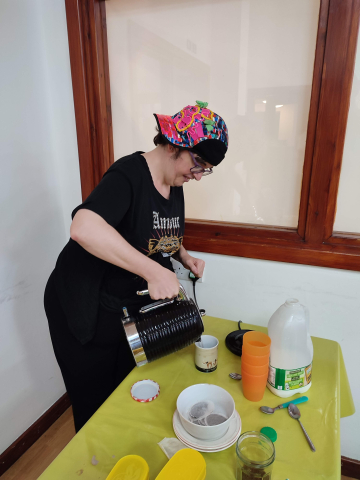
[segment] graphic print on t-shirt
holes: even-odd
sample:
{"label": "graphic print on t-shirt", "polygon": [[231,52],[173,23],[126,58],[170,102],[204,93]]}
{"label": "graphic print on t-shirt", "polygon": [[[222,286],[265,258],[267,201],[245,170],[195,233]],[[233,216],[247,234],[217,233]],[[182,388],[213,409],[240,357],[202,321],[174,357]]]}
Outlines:
{"label": "graphic print on t-shirt", "polygon": [[183,240],[183,236],[178,236],[180,228],[179,217],[168,218],[159,216],[159,212],[153,211],[153,230],[158,234],[158,239],[152,234],[153,238],[148,239],[148,256],[157,253],[161,253],[165,257],[174,255],[180,248]]}

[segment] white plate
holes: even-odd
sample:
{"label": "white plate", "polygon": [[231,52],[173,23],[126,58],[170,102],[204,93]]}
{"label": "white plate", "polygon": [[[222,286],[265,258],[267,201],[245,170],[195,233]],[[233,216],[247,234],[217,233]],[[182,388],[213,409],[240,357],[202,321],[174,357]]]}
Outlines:
{"label": "white plate", "polygon": [[241,420],[239,414],[235,411],[234,417],[226,434],[218,440],[214,440],[208,441],[197,439],[188,434],[181,424],[178,412],[176,411],[173,418],[173,425],[175,433],[179,440],[187,446],[202,452],[215,452],[227,449],[234,444],[240,435],[241,429]]}
{"label": "white plate", "polygon": [[211,453],[217,452],[228,449],[230,447],[234,444],[240,435],[240,431],[239,429],[239,433],[234,437],[232,441],[227,444],[221,445],[215,448],[216,447],[210,447],[195,445],[191,443],[186,442],[179,434],[178,432],[175,433],[179,440],[186,446],[193,449],[206,453],[206,452]]}
{"label": "white plate", "polygon": [[[180,441],[186,446],[193,449],[206,453],[206,452],[211,453],[218,452],[222,450],[224,450],[232,446],[234,442],[235,441],[233,441],[226,445],[221,445],[223,446],[214,449],[214,448],[203,447],[194,445],[186,442],[177,432],[176,434],[177,436]],[[237,438],[235,438],[236,442]]]}
{"label": "white plate", "polygon": [[237,411],[235,411],[233,420],[231,422],[228,430],[223,437],[217,440],[200,440],[190,435],[184,428],[181,423],[178,411],[176,410],[173,417],[173,425],[174,431],[178,439],[187,446],[201,452],[216,452],[224,450],[228,448],[234,444],[240,435],[241,431],[241,419]]}

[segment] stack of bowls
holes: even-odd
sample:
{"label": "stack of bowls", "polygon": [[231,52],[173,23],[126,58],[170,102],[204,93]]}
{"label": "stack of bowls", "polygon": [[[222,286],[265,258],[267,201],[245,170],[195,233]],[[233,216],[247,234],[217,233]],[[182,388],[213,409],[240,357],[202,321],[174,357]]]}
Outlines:
{"label": "stack of bowls", "polygon": [[246,399],[253,401],[260,401],[263,397],[265,391],[268,375],[270,350],[271,340],[269,336],[261,332],[252,331],[245,333],[243,338],[243,342],[241,368],[242,378],[243,393]]}
{"label": "stack of bowls", "polygon": [[[189,387],[182,391],[177,400],[177,408],[182,426],[189,434],[198,439],[205,440],[217,440],[226,434],[235,413],[235,403],[231,395],[225,390],[217,385],[207,384],[197,384]],[[197,425],[189,420],[189,411],[193,405],[199,402],[210,401],[214,403],[217,412],[228,419],[221,424],[210,426]]]}

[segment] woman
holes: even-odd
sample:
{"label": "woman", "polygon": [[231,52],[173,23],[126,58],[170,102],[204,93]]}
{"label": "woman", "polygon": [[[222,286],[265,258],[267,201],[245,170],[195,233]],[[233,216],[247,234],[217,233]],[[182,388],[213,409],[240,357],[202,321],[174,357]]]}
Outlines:
{"label": "woman", "polygon": [[222,161],[227,150],[228,139],[227,128],[222,118],[207,108],[207,103],[197,101],[195,106],[188,106],[173,116],[155,115],[159,132],[154,139],[155,149],[146,153],[138,152],[120,159],[111,166],[99,184],[84,202],[73,211],[69,242],[60,254],[46,287],[44,303],[54,350],[72,404],[76,431],[78,431],[133,368],[135,363],[124,333],[121,320],[123,306],[132,314],[151,300],[137,296],[136,291],[148,288],[152,300],[172,298],[179,293],[179,282],[172,268],[170,257],[174,257],[200,278],[204,269],[204,261],[190,256],[182,244],[184,232],[184,215],[183,184],[193,179],[198,181]]}

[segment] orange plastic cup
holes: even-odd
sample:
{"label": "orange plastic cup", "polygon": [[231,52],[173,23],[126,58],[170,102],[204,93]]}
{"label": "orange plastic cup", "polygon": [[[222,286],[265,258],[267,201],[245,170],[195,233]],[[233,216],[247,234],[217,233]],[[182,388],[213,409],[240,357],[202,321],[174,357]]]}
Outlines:
{"label": "orange plastic cup", "polygon": [[249,354],[257,356],[263,356],[270,353],[270,349],[271,341],[270,337],[262,332],[251,331],[245,333],[243,337],[243,351]]}
{"label": "orange plastic cup", "polygon": [[243,351],[242,352],[241,360],[250,365],[259,366],[268,365],[269,363],[269,354],[263,356],[259,356],[251,355]]}
{"label": "orange plastic cup", "polygon": [[262,400],[265,390],[267,382],[268,374],[258,375],[252,375],[248,373],[242,371],[242,386],[244,397],[248,400],[256,402]]}
{"label": "orange plastic cup", "polygon": [[260,376],[264,374],[268,374],[269,367],[268,363],[264,365],[260,366],[257,366],[251,365],[247,363],[242,360],[241,365],[241,370],[242,374],[244,372],[253,375]]}

